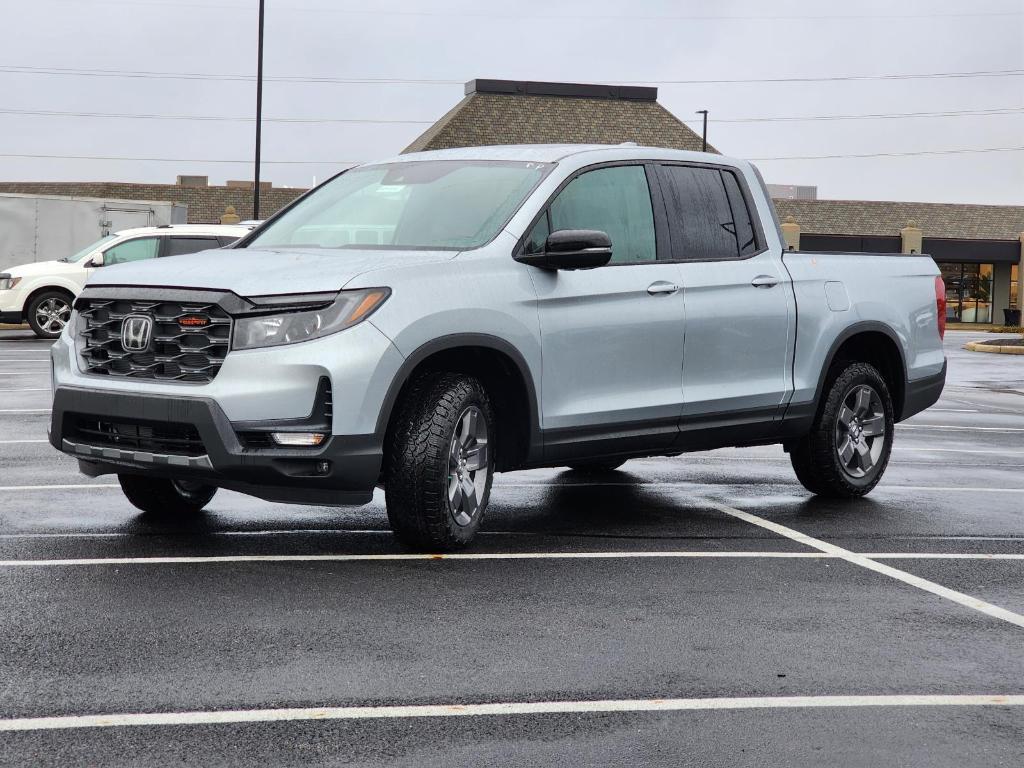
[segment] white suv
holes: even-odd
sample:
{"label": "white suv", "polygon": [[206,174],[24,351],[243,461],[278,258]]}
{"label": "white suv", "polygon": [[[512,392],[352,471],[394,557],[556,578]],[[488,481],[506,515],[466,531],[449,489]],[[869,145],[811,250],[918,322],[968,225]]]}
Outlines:
{"label": "white suv", "polygon": [[158,227],[134,228],[109,235],[91,244],[74,255],[53,261],[31,263],[13,267],[0,273],[0,323],[20,324],[27,321],[35,334],[42,338],[58,338],[71,314],[71,305],[96,267],[152,258],[192,253],[228,245],[249,232],[253,226],[237,225],[167,225]]}

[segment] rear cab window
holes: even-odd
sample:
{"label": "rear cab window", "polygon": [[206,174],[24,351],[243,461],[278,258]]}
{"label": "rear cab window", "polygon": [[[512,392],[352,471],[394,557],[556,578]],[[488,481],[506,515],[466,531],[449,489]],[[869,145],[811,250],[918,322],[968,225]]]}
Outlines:
{"label": "rear cab window", "polygon": [[757,233],[739,180],[733,170],[714,167],[677,165],[660,165],[659,170],[669,222],[673,260],[717,260],[742,258],[757,253],[759,249]]}

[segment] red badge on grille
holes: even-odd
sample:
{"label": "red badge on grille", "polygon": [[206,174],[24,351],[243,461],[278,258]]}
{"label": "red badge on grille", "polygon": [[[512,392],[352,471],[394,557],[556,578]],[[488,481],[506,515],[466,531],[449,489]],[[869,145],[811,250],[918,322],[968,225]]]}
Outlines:
{"label": "red badge on grille", "polygon": [[202,327],[208,325],[209,322],[207,318],[198,316],[187,316],[182,318],[178,321],[180,325],[188,327]]}

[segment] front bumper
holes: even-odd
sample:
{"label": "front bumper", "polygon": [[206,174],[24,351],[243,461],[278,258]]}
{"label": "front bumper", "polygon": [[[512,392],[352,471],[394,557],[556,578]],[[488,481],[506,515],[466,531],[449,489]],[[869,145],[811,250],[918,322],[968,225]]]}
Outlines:
{"label": "front bumper", "polygon": [[[274,501],[340,506],[369,503],[380,475],[382,460],[381,439],[376,435],[333,436],[322,446],[312,449],[255,448],[244,446],[238,432],[259,429],[259,423],[233,424],[215,401],[210,398],[139,394],[59,386],[55,390],[49,435],[52,446],[79,459],[81,471],[90,476],[109,474],[141,474],[202,482]],[[82,417],[155,425],[189,425],[198,432],[204,452],[198,455],[153,452],[109,443],[97,445],[74,430],[76,421]],[[327,472],[317,465],[329,461]]]}

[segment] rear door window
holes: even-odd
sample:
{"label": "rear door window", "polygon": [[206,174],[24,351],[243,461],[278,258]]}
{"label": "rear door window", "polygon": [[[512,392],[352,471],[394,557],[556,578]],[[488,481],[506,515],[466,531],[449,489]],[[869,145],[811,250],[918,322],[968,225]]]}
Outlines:
{"label": "rear door window", "polygon": [[220,243],[216,237],[195,237],[169,236],[165,256],[182,255],[220,247]]}
{"label": "rear door window", "polygon": [[[757,250],[751,221],[736,180],[732,174],[715,168],[666,165],[660,168],[670,226],[673,258],[681,260],[711,260],[734,259]],[[735,188],[735,196],[729,194],[725,177],[729,177]]]}

